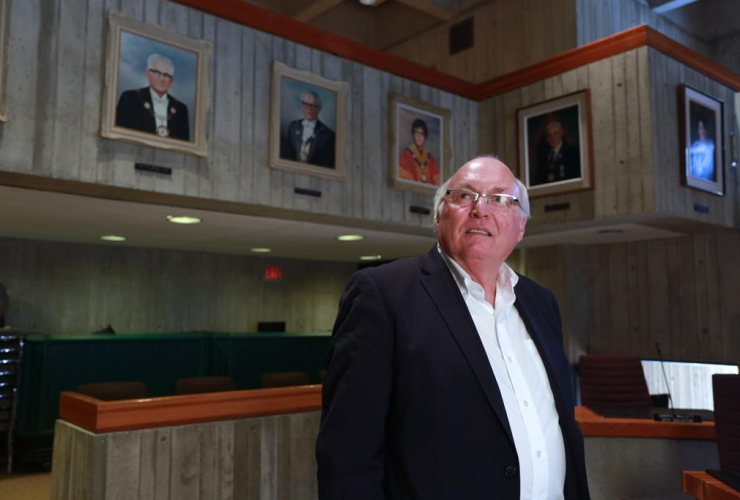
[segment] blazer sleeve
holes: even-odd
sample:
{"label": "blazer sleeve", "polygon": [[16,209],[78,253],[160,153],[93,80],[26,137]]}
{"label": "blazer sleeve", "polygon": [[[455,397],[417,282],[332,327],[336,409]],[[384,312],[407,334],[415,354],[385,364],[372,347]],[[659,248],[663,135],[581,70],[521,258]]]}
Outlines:
{"label": "blazer sleeve", "polygon": [[386,456],[385,437],[385,423],[388,413],[391,387],[394,332],[391,319],[376,284],[367,272],[361,270],[352,277],[341,299],[328,356],[328,373],[323,386],[321,424],[316,446],[319,498],[325,500],[384,499],[383,485]]}

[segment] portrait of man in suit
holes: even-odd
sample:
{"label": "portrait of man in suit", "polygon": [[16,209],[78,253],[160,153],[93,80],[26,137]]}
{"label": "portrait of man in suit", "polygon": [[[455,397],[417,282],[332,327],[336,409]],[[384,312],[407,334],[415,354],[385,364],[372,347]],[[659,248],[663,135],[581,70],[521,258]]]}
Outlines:
{"label": "portrait of man in suit", "polygon": [[321,120],[322,101],[318,93],[311,89],[304,89],[300,94],[300,105],[301,117],[290,122],[280,141],[281,158],[293,161],[329,168],[335,168],[335,132]]}
{"label": "portrait of man in suit", "polygon": [[565,133],[564,125],[555,115],[544,120],[544,125],[541,129],[536,146],[536,159],[534,171],[530,178],[530,185],[535,186],[550,183],[574,179],[581,177],[581,163],[580,152],[577,141],[577,137],[572,134],[568,137]]}
{"label": "portrait of man in suit", "polygon": [[529,215],[528,191],[505,164],[494,157],[477,157],[468,162],[438,188],[432,205],[438,242],[425,255],[355,272],[341,298],[328,355],[328,372],[323,386],[321,423],[316,445],[319,497],[324,500],[350,500],[359,498],[461,500],[499,499],[514,500],[588,500],[589,496],[582,436],[574,416],[571,371],[564,352],[560,313],[553,293],[511,269],[505,261],[523,237]]}
{"label": "portrait of man in suit", "polygon": [[142,88],[124,91],[118,100],[115,123],[118,126],[158,135],[160,137],[190,141],[190,122],[187,106],[169,92],[175,77],[175,65],[173,61],[164,55],[153,53],[147,59],[147,67],[145,72],[149,85]]}

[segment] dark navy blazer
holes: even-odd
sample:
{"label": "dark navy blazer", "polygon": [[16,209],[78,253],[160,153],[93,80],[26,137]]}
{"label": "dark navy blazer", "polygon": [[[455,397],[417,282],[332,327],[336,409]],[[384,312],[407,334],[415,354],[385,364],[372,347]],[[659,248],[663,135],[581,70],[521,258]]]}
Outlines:
{"label": "dark navy blazer", "polygon": [[[458,286],[435,247],[425,255],[354,273],[342,297],[328,356],[328,374],[324,384],[321,426],[316,446],[320,500],[381,499],[477,500],[486,499],[519,499],[519,463],[503,401],[486,353]],[[552,293],[522,275],[515,289],[515,305],[540,353],[550,381],[565,443],[567,465],[565,500],[589,499],[582,437],[574,417],[570,370],[563,350],[560,312]]]}

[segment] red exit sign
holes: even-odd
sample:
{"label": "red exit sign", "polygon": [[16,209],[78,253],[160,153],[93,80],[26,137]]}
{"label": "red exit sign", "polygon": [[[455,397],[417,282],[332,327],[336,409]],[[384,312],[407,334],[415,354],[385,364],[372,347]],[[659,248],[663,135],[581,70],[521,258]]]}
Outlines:
{"label": "red exit sign", "polygon": [[265,266],[264,279],[267,281],[274,281],[282,279],[282,266],[273,264],[266,264]]}

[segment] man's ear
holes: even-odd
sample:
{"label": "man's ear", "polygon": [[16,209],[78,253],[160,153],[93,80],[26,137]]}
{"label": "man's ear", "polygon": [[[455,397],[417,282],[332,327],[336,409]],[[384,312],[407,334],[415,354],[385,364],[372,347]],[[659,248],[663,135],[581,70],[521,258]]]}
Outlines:
{"label": "man's ear", "polygon": [[527,219],[526,215],[522,214],[521,215],[519,222],[519,229],[518,242],[521,242],[525,233],[525,230],[528,219]]}

